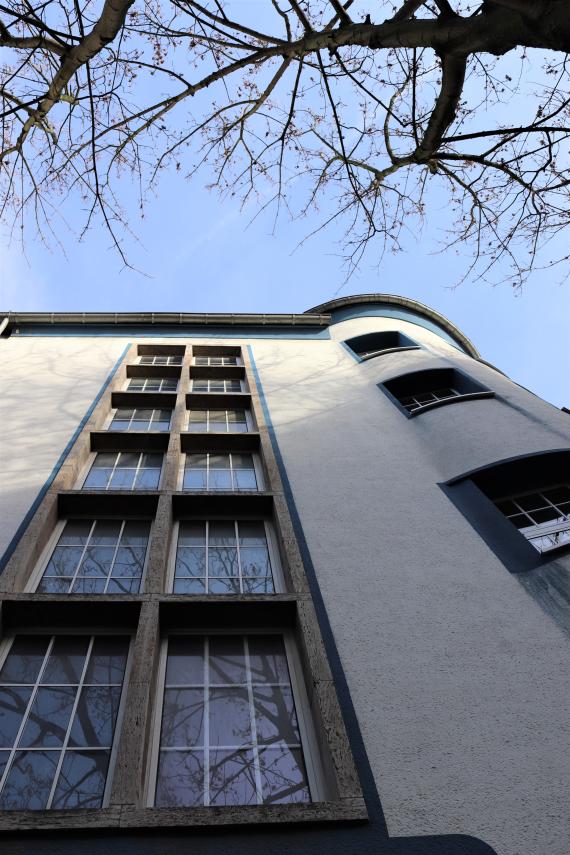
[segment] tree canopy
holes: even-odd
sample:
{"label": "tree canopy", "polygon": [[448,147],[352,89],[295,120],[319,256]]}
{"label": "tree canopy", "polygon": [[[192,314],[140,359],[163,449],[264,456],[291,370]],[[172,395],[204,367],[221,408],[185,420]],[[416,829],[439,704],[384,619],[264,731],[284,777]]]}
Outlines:
{"label": "tree canopy", "polygon": [[403,230],[415,232],[432,213],[434,198],[445,199],[446,245],[467,244],[472,252],[470,270],[485,278],[497,263],[519,285],[535,266],[568,261],[557,236],[570,224],[569,109],[567,54],[570,49],[570,3],[566,0],[406,0],[399,6],[376,0],[117,0],[0,0],[2,147],[0,154],[1,216],[11,224],[33,223],[44,237],[56,236],[63,196],[77,194],[86,210],[82,230],[102,220],[120,254],[129,212],[121,203],[121,182],[127,179],[139,188],[141,203],[169,167],[190,179],[205,166],[208,183],[283,215],[302,215],[314,207],[324,213],[320,222],[342,235],[349,268],[357,264],[367,247],[377,254],[399,247]]}

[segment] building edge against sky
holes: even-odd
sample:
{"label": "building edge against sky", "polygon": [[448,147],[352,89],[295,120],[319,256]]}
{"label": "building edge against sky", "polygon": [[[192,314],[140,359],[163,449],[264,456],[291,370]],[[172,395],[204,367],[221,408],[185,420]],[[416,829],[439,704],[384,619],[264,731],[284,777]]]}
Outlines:
{"label": "building edge against sky", "polygon": [[[0,537],[4,673],[0,671],[0,691],[19,698],[16,712],[7,707],[6,743],[0,750],[0,830],[6,852],[72,852],[88,838],[90,851],[169,851],[231,852],[331,852],[567,855],[569,820],[568,636],[570,629],[570,419],[487,364],[456,326],[423,304],[391,295],[363,295],[335,300],[296,315],[95,314],[9,314],[2,328],[2,486]],[[56,642],[47,640],[38,674],[14,681],[15,637],[76,639],[86,632],[83,672],[62,685],[46,679]],[[130,652],[113,679],[96,689],[88,676],[102,636],[117,646],[130,638]],[[170,677],[175,648],[197,643],[204,677],[175,681]],[[208,732],[181,728],[171,705],[192,693]],[[82,715],[90,721],[89,694],[120,699],[87,742]],[[223,637],[232,648],[233,679],[214,680]],[[51,720],[54,691],[73,698],[66,726]],[[41,710],[47,732],[28,735]],[[30,796],[25,774],[47,793]],[[260,677],[252,662],[276,663]],[[78,768],[85,769],[91,792],[80,786]],[[243,714],[248,738],[234,733]],[[176,660],[190,663],[190,646]],[[117,532],[99,536],[103,522]],[[222,688],[225,714],[216,713]]]}

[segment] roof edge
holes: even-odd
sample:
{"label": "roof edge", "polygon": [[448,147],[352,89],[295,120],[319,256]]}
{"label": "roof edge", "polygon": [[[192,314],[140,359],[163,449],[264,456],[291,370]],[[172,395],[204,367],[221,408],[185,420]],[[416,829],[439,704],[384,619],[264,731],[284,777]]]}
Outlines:
{"label": "roof edge", "polygon": [[308,312],[287,314],[249,313],[191,313],[169,312],[0,312],[0,318],[4,318],[10,326],[18,324],[49,325],[101,325],[122,326],[147,324],[153,326],[165,325],[172,326],[200,325],[213,326],[293,326],[307,327],[311,326],[328,327],[331,321],[330,314]]}
{"label": "roof edge", "polygon": [[414,312],[438,324],[472,357],[480,360],[480,354],[468,337],[463,334],[461,330],[444,316],[424,304],[410,298],[390,294],[376,293],[371,293],[339,298],[329,301],[307,310],[306,315],[326,313],[332,314],[335,310],[361,304],[392,304]]}

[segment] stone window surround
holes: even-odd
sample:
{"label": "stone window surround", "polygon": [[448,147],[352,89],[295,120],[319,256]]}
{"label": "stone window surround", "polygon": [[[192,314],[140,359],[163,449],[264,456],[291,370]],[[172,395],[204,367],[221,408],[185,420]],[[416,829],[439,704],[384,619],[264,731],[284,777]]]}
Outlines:
{"label": "stone window surround", "polygon": [[[318,821],[364,821],[367,813],[308,584],[255,383],[250,383],[252,413],[258,428],[265,483],[272,496],[274,530],[279,544],[288,593],[250,596],[191,597],[164,594],[165,570],[171,544],[174,496],[181,457],[180,436],[186,417],[186,396],[179,386],[165,456],[161,489],[153,493],[156,504],[144,590],[138,595],[99,595],[95,598],[85,595],[59,596],[22,593],[58,522],[58,503],[74,501],[73,487],[91,451],[91,433],[103,430],[113,403],[113,395],[124,388],[128,366],[136,361],[138,354],[152,349],[150,345],[130,346],[112,380],[72,448],[0,578],[4,628],[12,634],[42,624],[60,633],[68,620],[71,631],[79,625],[97,633],[97,614],[102,628],[108,632],[110,615],[117,629],[125,626],[123,617],[141,611],[133,626],[135,638],[123,727],[117,735],[118,758],[108,807],[99,810],[11,812],[0,816],[0,830],[29,829],[170,827]],[[329,800],[307,804],[216,808],[215,816],[210,808],[144,808],[144,775],[148,760],[148,744],[155,694],[156,671],[162,630],[172,623],[170,612],[178,610],[178,625],[195,624],[210,614],[210,623],[203,624],[205,630],[218,621],[217,612],[224,612],[224,624],[239,619],[239,630],[246,632],[252,621],[293,628],[329,794]],[[189,370],[192,363],[192,345],[187,345],[182,370]],[[250,368],[248,354],[242,347],[242,359],[249,374]],[[268,621],[268,609],[276,617]],[[202,352],[208,345],[197,345]]]}

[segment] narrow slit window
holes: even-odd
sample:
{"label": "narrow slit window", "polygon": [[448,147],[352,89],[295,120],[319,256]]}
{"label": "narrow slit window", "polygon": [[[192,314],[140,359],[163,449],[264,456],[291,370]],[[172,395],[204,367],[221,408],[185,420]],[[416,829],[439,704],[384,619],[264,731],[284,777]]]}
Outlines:
{"label": "narrow slit window", "polygon": [[261,521],[213,520],[180,521],[174,573],[173,592],[179,594],[272,594],[275,590],[274,571],[265,524]]}
{"label": "narrow slit window", "polygon": [[150,528],[150,520],[112,520],[108,519],[90,520],[68,520],[58,541],[49,559],[37,588],[37,593],[68,594],[137,594],[140,589],[146,557]]}
{"label": "narrow slit window", "polygon": [[143,452],[102,452],[97,454],[90,470],[83,484],[83,489],[104,490],[156,490],[159,486],[163,455]]}
{"label": "narrow slit window", "polygon": [[37,636],[16,636],[0,671],[0,718],[2,722],[0,749],[0,810],[32,810],[100,808],[103,804],[129,649],[129,638],[125,636]]}
{"label": "narrow slit window", "polygon": [[170,429],[171,415],[171,410],[165,409],[148,409],[118,408],[113,416],[108,429],[111,431],[138,431],[142,432],[155,431],[167,431]]}
{"label": "narrow slit window", "polygon": [[204,454],[187,454],[183,479],[183,490],[223,490],[234,491],[259,489],[253,454],[232,453],[222,454],[202,453]]}
{"label": "narrow slit window", "polygon": [[167,642],[159,753],[154,804],[159,807],[235,806],[310,802],[311,798],[284,640],[280,635],[213,635],[208,637],[171,636]]}

